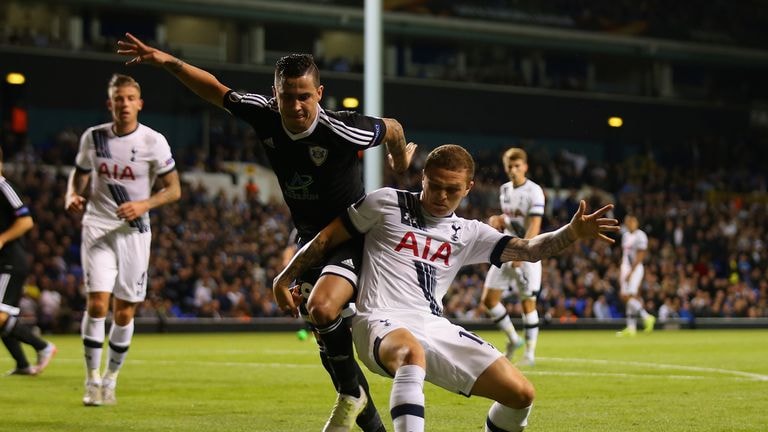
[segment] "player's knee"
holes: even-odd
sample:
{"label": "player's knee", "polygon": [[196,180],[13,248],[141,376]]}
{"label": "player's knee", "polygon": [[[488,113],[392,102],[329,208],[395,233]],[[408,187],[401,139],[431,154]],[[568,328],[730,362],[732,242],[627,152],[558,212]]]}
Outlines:
{"label": "player's knee", "polygon": [[511,408],[520,409],[531,406],[535,398],[535,389],[532,383],[524,377],[521,377],[521,381],[515,383],[514,387],[509,391],[504,400],[498,401],[502,404]]}
{"label": "player's knee", "polygon": [[398,367],[406,365],[418,365],[423,367],[426,362],[426,358],[424,350],[420,344],[416,343],[417,344],[408,344],[398,347],[395,353],[395,361]]}
{"label": "player's knee", "polygon": [[307,310],[314,323],[321,326],[332,322],[341,314],[341,306],[334,303],[330,298],[321,296],[314,296],[314,295],[309,298],[307,305]]}
{"label": "player's knee", "polygon": [[103,300],[99,298],[89,299],[87,307],[88,315],[93,318],[102,318],[106,316],[109,308],[108,302]]}

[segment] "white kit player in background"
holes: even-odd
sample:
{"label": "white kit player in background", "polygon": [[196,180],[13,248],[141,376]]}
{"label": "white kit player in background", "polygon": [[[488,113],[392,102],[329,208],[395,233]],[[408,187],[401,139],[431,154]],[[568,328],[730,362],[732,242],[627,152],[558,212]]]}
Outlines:
{"label": "white kit player in background", "polygon": [[622,235],[621,241],[622,249],[622,259],[620,269],[620,295],[625,305],[626,319],[626,328],[618,332],[616,336],[634,336],[636,332],[636,322],[638,315],[643,321],[645,332],[653,332],[656,318],[645,310],[640,292],[640,288],[644,277],[644,267],[643,263],[648,246],[648,238],[645,232],[639,229],[639,221],[635,215],[627,215],[624,220],[625,230]]}
{"label": "white kit player in background", "polygon": [[[373,191],[351,207],[297,252],[292,261],[274,281],[273,291],[287,291],[297,275],[324,258],[325,254],[354,235],[364,235],[363,264],[358,284],[357,315],[353,319],[353,336],[358,356],[371,371],[394,379],[390,397],[390,412],[396,432],[419,432],[425,429],[425,399],[423,388],[425,380],[455,393],[481,396],[494,400],[485,421],[485,431],[520,431],[526,426],[534,397],[534,386],[494,347],[476,335],[442,317],[442,300],[459,269],[464,265],[487,262],[497,265],[514,260],[536,261],[561,251],[578,239],[597,238],[612,242],[604,233],[618,231],[618,221],[601,217],[613,206],[606,206],[587,216],[583,200],[571,223],[556,231],[527,240],[506,235],[481,222],[457,217],[454,211],[473,186],[474,162],[468,152],[458,145],[439,146],[426,157],[421,194],[387,188]],[[300,295],[294,288],[294,297],[298,302]],[[287,306],[296,314],[295,305]]]}
{"label": "white kit player in background", "polygon": [[[69,177],[65,203],[68,212],[83,213],[81,257],[87,294],[87,310],[83,317],[81,328],[84,347],[86,374],[84,404],[90,406],[116,404],[115,391],[118,373],[125,359],[134,331],[133,319],[137,305],[144,300],[147,286],[151,236],[149,210],[180,199],[180,183],[169,145],[163,135],[138,122],[138,113],[144,107],[139,84],[130,76],[115,74],[109,82],[107,104],[114,121],[89,128],[82,135],[74,169]],[[102,349],[105,338],[105,322],[112,294],[114,296],[112,322],[108,338],[109,342],[108,363],[102,375],[101,370]],[[152,195],[152,186],[159,177],[162,188]],[[90,179],[89,199],[86,207],[85,189]]]}
{"label": "white kit player in background", "polygon": [[[511,360],[515,350],[523,344],[518,335],[502,300],[511,290],[516,292],[521,302],[525,341],[525,354],[519,365],[533,366],[539,330],[539,315],[537,309],[537,297],[540,290],[542,275],[541,261],[533,262],[512,261],[499,267],[490,267],[486,277],[481,300],[489,316],[494,322],[507,336],[506,356]],[[528,167],[526,151],[518,148],[509,148],[502,157],[504,168],[510,180],[500,187],[500,203],[502,214],[491,216],[488,222],[491,226],[509,235],[520,238],[531,239],[540,233],[545,203],[545,196],[541,187],[526,177]]]}

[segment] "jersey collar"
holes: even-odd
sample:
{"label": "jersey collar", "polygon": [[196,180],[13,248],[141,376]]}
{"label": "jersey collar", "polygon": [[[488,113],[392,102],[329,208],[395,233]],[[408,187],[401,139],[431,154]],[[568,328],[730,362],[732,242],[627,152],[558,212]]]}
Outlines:
{"label": "jersey collar", "polygon": [[310,127],[306,130],[302,132],[295,134],[291,132],[286,128],[284,123],[281,117],[281,124],[285,132],[290,139],[294,141],[304,138],[312,134],[316,128],[319,121],[319,118],[323,109],[318,105],[315,118],[312,123]]}

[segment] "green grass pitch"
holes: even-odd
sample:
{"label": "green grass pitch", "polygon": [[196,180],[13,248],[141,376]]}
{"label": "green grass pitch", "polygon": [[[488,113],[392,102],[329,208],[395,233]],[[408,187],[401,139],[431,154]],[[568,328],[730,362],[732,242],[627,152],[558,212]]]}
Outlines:
{"label": "green grass pitch", "polygon": [[[297,340],[295,333],[230,333],[226,334],[136,335],[120,378],[117,407],[82,407],[83,360],[80,339],[74,335],[50,337],[59,347],[59,354],[46,372],[39,377],[0,376],[0,431],[113,431],[320,431],[335,397],[328,379],[318,360],[314,342]],[[617,338],[610,331],[541,331],[536,367],[523,369],[538,391],[528,431],[768,431],[768,330],[702,330],[660,331],[631,338]],[[490,401],[479,398],[466,398],[426,384],[427,431],[481,431]],[[391,380],[368,374],[376,402],[389,431],[393,431],[387,409]],[[487,341],[503,346],[500,332],[479,332]],[[5,350],[0,355],[0,368],[5,371],[14,365]]]}

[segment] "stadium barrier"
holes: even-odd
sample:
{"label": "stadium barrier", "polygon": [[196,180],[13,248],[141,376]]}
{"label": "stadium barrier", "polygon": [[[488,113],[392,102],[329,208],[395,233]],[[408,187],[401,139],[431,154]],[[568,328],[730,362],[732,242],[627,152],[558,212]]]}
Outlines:
{"label": "stadium barrier", "polygon": [[[265,332],[296,331],[304,328],[303,320],[286,317],[280,318],[179,318],[138,317],[135,320],[136,331],[140,333],[192,333],[215,332]],[[697,318],[692,320],[674,319],[656,323],[656,330],[703,329],[743,329],[768,328],[768,318]],[[568,322],[551,321],[542,323],[542,329],[563,330],[619,330],[625,326],[625,320],[621,318],[605,320],[582,318],[577,320]],[[490,319],[478,319],[468,320],[458,319],[451,321],[472,331],[483,330],[492,330],[497,328]],[[513,324],[518,328],[522,328],[522,321],[513,319]]]}

